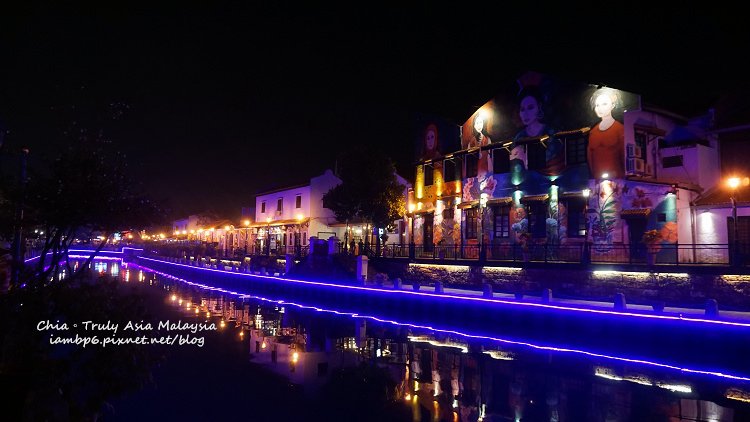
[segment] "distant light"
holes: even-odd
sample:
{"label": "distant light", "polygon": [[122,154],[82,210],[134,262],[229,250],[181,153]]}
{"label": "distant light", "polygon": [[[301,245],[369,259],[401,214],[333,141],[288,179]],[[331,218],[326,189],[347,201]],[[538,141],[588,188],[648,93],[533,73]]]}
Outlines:
{"label": "distant light", "polygon": [[731,189],[735,189],[739,187],[741,183],[741,179],[738,177],[732,177],[727,180],[727,184]]}
{"label": "distant light", "polygon": [[303,215],[301,214],[297,214],[296,218],[297,218],[298,221],[301,221],[303,219]]}
{"label": "distant light", "polygon": [[602,173],[602,177],[603,179],[607,179],[609,178],[609,174],[606,172],[604,173]]}
{"label": "distant light", "polygon": [[299,353],[295,351],[292,356],[292,361],[293,363],[297,363],[299,359]]}
{"label": "distant light", "polygon": [[251,220],[248,219],[244,220],[243,224],[246,226],[249,226],[250,225],[250,221]]}
{"label": "distant light", "polygon": [[230,230],[230,226],[229,225],[225,225],[224,229],[225,231],[229,231]]}
{"label": "distant light", "polygon": [[591,193],[591,189],[587,188],[585,189],[583,189],[582,192],[583,197],[587,198],[589,197]]}

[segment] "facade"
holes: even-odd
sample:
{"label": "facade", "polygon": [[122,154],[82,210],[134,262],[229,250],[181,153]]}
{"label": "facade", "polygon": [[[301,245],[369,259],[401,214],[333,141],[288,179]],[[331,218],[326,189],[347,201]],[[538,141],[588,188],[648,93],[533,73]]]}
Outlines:
{"label": "facade", "polygon": [[255,203],[256,216],[254,224],[250,225],[251,236],[258,251],[273,251],[292,250],[296,247],[307,247],[311,237],[322,239],[327,239],[331,237],[343,238],[344,228],[336,225],[337,221],[332,211],[323,206],[322,198],[324,194],[341,182],[331,170],[327,170],[321,175],[311,178],[309,183],[264,193],[257,195]]}
{"label": "facade", "polygon": [[529,72],[481,107],[461,126],[447,124],[439,119],[426,120],[416,139],[424,146],[416,170],[415,185],[409,196],[410,227],[417,257],[466,258],[515,259],[522,253],[525,259],[580,261],[585,258],[601,262],[645,262],[653,258],[660,262],[694,262],[701,252],[691,205],[702,194],[720,183],[719,139],[710,131],[711,118],[689,120],[665,111],[641,106],[640,96],[612,88],[556,80],[550,76]]}

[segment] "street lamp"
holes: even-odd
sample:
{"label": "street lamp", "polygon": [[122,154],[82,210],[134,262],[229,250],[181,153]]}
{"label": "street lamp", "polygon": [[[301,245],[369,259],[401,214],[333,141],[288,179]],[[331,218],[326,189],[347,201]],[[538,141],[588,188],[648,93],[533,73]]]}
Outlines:
{"label": "street lamp", "polygon": [[298,223],[298,231],[297,236],[295,240],[295,254],[299,256],[300,254],[301,256],[301,226],[303,218],[303,214],[297,214],[296,218]]}
{"label": "street lamp", "polygon": [[727,180],[727,186],[731,189],[730,198],[732,209],[733,233],[733,246],[732,262],[735,266],[739,264],[738,241],[738,231],[737,212],[736,199],[737,189],[741,183],[741,179],[738,177],[732,177]]}
{"label": "street lamp", "polygon": [[246,256],[248,252],[247,243],[248,243],[249,231],[250,220],[246,218],[243,222],[243,225],[245,228],[244,251],[244,253]]}
{"label": "street lamp", "polygon": [[490,196],[486,193],[481,193],[479,202],[480,208],[480,219],[479,246],[480,260],[484,260],[486,256],[486,249],[484,246],[484,211],[487,206],[488,196]]}
{"label": "street lamp", "polygon": [[586,188],[581,191],[581,193],[584,199],[584,238],[583,255],[582,260],[585,264],[589,262],[589,256],[588,227],[589,225],[588,220],[589,202],[589,198],[591,193],[591,189]]}
{"label": "street lamp", "polygon": [[415,206],[413,202],[408,205],[408,209],[410,216],[411,223],[410,224],[411,228],[409,238],[409,257],[414,259],[415,255],[414,230],[414,216]]}
{"label": "street lamp", "polygon": [[270,227],[271,217],[267,217],[266,219],[267,225],[267,240],[266,247],[267,255],[270,255]]}

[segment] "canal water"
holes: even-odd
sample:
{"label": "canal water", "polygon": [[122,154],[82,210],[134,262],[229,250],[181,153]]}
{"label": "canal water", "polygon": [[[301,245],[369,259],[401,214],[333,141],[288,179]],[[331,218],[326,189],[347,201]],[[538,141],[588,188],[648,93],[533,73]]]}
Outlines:
{"label": "canal water", "polygon": [[594,341],[590,350],[505,339],[499,326],[497,335],[480,337],[443,327],[439,330],[411,322],[408,308],[398,320],[341,312],[337,309],[316,307],[314,303],[296,303],[294,298],[272,298],[233,294],[199,285],[203,281],[178,279],[119,261],[97,261],[96,271],[116,277],[123,292],[143,295],[152,329],[137,333],[176,343],[144,346],[165,355],[153,372],[153,382],[136,392],[112,400],[100,419],[106,421],[164,420],[197,421],[229,420],[274,421],[337,420],[554,421],[750,421],[750,374],[702,371],[655,360],[598,353]]}

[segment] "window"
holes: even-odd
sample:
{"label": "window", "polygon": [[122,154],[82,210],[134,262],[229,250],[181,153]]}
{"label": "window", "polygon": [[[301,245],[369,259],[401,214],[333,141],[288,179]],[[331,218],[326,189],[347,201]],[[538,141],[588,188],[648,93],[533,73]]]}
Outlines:
{"label": "window", "polygon": [[465,171],[466,169],[465,177],[468,178],[472,177],[476,177],[478,172],[478,155],[479,154],[475,153],[465,155]]}
{"label": "window", "polygon": [[277,211],[279,212],[283,211],[283,198],[278,198],[277,203]]}
{"label": "window", "polygon": [[266,203],[264,200],[261,204],[261,213],[265,213],[266,211]]}
{"label": "window", "polygon": [[636,146],[640,147],[642,152],[642,156],[644,163],[648,163],[648,156],[647,151],[648,137],[646,133],[640,131],[636,131],[634,135],[634,142]]}
{"label": "window", "polygon": [[302,197],[301,195],[297,195],[295,201],[295,208],[299,209],[300,208],[301,208]]}
{"label": "window", "polygon": [[503,148],[497,148],[492,151],[493,157],[493,173],[498,174],[511,172],[510,171],[509,153],[507,149]]}
{"label": "window", "polygon": [[444,170],[444,181],[449,182],[459,180],[461,179],[460,168],[460,161],[457,159],[446,159],[443,166]]}
{"label": "window", "polygon": [[477,208],[470,208],[466,210],[466,214],[465,235],[466,239],[477,239],[478,210]]}
{"label": "window", "polygon": [[510,211],[510,206],[500,206],[498,207],[494,207],[493,213],[494,215],[494,238],[508,238],[510,230],[510,221],[509,217]]}
{"label": "window", "polygon": [[431,165],[424,165],[423,172],[424,170],[424,186],[429,186],[433,184],[434,172],[433,166]]}
{"label": "window", "polygon": [[566,164],[571,165],[582,164],[587,162],[587,147],[585,138],[581,137],[581,138],[570,139],[566,140]]}
{"label": "window", "polygon": [[585,212],[586,204],[585,200],[576,198],[577,199],[571,199],[567,201],[567,233],[568,237],[584,237],[586,234],[586,216]]}
{"label": "window", "polygon": [[528,170],[543,170],[546,166],[546,149],[544,145],[540,142],[535,142],[527,145],[527,150]]}
{"label": "window", "polygon": [[454,217],[454,208],[452,207],[448,208],[445,208],[443,211],[443,219],[448,219],[452,220]]}
{"label": "window", "polygon": [[677,167],[681,167],[683,164],[683,158],[682,154],[677,156],[673,156],[663,157],[662,162],[662,166],[665,168]]}
{"label": "window", "polygon": [[534,201],[529,204],[527,208],[529,231],[533,238],[542,238],[546,237],[546,210],[547,206],[546,202],[538,201]]}

